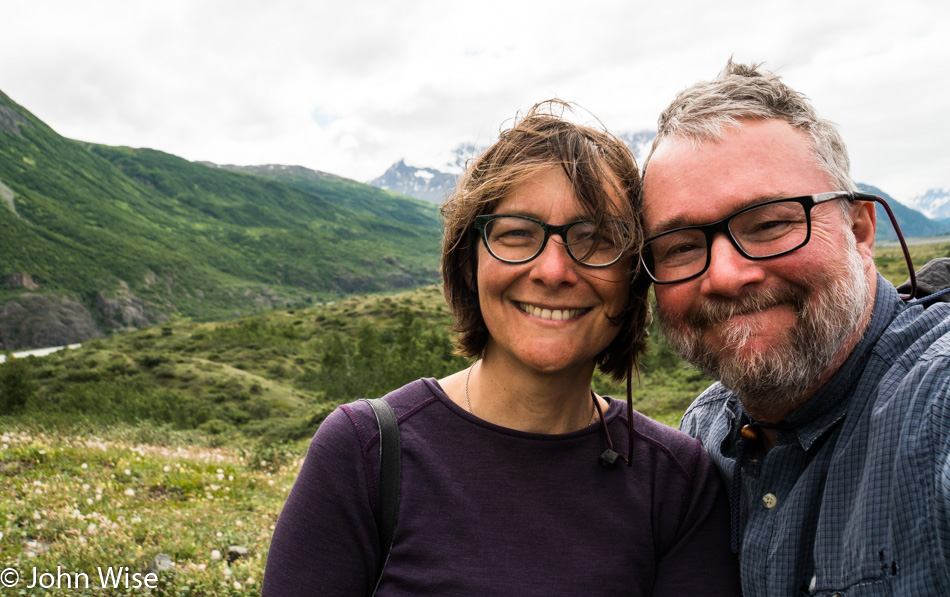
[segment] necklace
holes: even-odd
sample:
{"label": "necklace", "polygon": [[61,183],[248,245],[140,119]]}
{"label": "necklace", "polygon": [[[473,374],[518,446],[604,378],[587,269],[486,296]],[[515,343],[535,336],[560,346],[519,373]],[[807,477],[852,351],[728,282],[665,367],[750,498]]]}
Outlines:
{"label": "necklace", "polygon": [[[470,400],[469,391],[469,383],[470,377],[474,368],[474,363],[470,368],[466,376],[465,385],[465,395],[467,407],[470,414],[474,414]],[[587,424],[588,427],[593,424],[595,420],[597,412],[597,406],[596,397],[591,390],[591,396],[593,401],[591,418]]]}

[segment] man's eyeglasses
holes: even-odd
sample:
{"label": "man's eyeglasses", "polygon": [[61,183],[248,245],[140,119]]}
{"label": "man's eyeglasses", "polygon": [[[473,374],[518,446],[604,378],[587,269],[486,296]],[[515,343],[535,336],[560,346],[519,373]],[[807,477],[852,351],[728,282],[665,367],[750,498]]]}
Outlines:
{"label": "man's eyeglasses", "polygon": [[766,259],[791,253],[809,242],[811,231],[811,211],[814,206],[827,202],[842,199],[880,202],[884,206],[904,249],[913,283],[914,279],[913,267],[897,222],[888,205],[881,199],[871,194],[837,191],[804,196],[766,201],[740,210],[719,221],[704,225],[683,227],[665,232],[647,239],[641,257],[644,267],[656,284],[670,284],[684,281],[700,276],[708,269],[711,259],[710,248],[715,234],[723,233],[741,255],[752,260]]}
{"label": "man's eyeglasses", "polygon": [[504,214],[476,215],[475,224],[488,251],[493,257],[505,263],[518,264],[528,262],[540,255],[552,235],[558,235],[562,240],[568,254],[575,262],[588,267],[600,268],[612,265],[622,258],[628,246],[629,231],[620,221],[605,221],[599,226],[588,220],[581,220],[558,226],[551,225],[528,216]]}

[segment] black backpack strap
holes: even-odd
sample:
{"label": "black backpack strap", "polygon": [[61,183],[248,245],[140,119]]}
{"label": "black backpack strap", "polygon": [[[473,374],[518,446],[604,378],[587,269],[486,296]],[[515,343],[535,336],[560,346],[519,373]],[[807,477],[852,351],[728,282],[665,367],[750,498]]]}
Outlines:
{"label": "black backpack strap", "polygon": [[401,442],[397,419],[391,406],[381,398],[364,399],[373,409],[376,416],[380,433],[380,469],[379,490],[380,516],[377,522],[380,548],[380,564],[374,584],[373,595],[376,592],[383,572],[387,564],[393,543],[394,533],[397,520],[401,483]]}

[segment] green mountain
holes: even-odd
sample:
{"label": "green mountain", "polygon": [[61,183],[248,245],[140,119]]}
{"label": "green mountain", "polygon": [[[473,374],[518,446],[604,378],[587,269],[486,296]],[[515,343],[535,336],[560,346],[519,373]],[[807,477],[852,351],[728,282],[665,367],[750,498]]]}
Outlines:
{"label": "green mountain", "polygon": [[297,183],[191,162],[159,151],[98,145],[66,139],[0,92],[0,349],[66,344],[170,319],[217,320],[257,311],[329,300],[352,294],[414,287],[436,282],[441,228],[436,206],[342,178],[310,172]]}
{"label": "green mountain", "polygon": [[[885,200],[893,212],[905,238],[911,238],[936,236],[950,233],[950,226],[937,220],[931,220],[921,213],[902,204],[880,189],[871,185],[861,183],[857,183],[858,189],[863,192],[875,195]],[[886,212],[880,204],[876,204],[877,220],[877,232],[876,236],[878,240],[896,240],[897,236]]]}

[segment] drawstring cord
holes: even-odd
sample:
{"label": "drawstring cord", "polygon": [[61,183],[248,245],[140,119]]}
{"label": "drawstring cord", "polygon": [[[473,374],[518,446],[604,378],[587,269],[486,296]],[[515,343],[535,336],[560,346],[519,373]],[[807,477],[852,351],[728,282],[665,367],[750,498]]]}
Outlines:
{"label": "drawstring cord", "polygon": [[628,467],[632,466],[634,432],[633,434],[632,384],[632,363],[628,365],[626,379],[627,411],[628,452],[626,457],[622,456],[613,449],[613,443],[599,403],[595,398],[595,402],[607,442],[607,448],[599,457],[599,461],[602,466],[606,468],[612,468],[618,459],[624,461]]}

